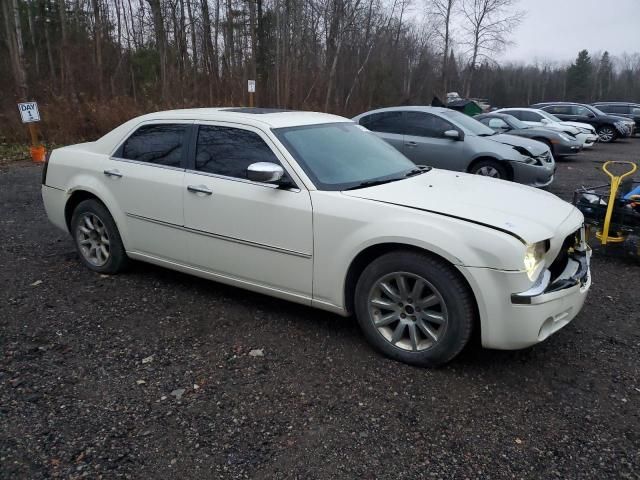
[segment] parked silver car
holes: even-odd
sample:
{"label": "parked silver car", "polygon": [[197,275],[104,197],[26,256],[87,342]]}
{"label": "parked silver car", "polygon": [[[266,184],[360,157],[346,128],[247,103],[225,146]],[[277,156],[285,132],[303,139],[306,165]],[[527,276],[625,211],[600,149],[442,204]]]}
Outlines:
{"label": "parked silver car", "polygon": [[500,134],[465,114],[447,108],[414,106],[412,107],[393,107],[373,110],[354,117],[353,120],[375,133],[399,150],[416,164],[489,176],[513,181],[537,187],[545,187],[553,182],[555,167],[555,161],[547,145],[537,141],[506,134]]}

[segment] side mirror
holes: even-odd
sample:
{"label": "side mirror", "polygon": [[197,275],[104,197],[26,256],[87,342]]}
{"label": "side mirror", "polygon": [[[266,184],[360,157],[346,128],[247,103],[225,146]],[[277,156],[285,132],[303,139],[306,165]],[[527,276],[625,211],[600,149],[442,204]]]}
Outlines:
{"label": "side mirror", "polygon": [[454,140],[460,140],[462,139],[459,131],[455,130],[451,129],[453,130],[448,130],[443,133],[444,137]]}
{"label": "side mirror", "polygon": [[590,118],[595,118],[595,114],[594,114],[590,112],[590,113],[587,114],[587,117]]}
{"label": "side mirror", "polygon": [[543,118],[540,120],[542,124],[548,124],[552,122],[549,119]]}
{"label": "side mirror", "polygon": [[248,166],[247,171],[247,177],[249,180],[263,183],[271,183],[279,181],[284,175],[284,171],[281,166],[270,162],[257,162]]}

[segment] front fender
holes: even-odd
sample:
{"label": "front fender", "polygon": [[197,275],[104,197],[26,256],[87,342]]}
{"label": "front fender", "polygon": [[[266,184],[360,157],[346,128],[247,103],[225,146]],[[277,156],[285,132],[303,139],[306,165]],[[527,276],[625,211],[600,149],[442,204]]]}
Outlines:
{"label": "front fender", "polygon": [[[440,256],[453,265],[464,267],[490,268],[511,271],[522,271],[524,247],[520,240],[504,232],[463,220],[434,213],[420,211],[390,204],[378,203],[374,205],[370,201],[352,197],[338,196],[333,192],[313,192],[314,216],[314,299],[344,308],[344,287],[350,265],[361,252],[374,245],[399,244],[418,248]],[[332,212],[342,212],[339,216]]]}

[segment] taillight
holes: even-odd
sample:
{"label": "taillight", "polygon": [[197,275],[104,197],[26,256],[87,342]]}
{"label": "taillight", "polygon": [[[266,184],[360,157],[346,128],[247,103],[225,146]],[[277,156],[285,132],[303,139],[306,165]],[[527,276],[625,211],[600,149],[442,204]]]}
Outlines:
{"label": "taillight", "polygon": [[45,160],[42,173],[41,182],[44,185],[46,185],[46,179],[49,162],[50,157],[52,152],[48,151],[45,156]]}

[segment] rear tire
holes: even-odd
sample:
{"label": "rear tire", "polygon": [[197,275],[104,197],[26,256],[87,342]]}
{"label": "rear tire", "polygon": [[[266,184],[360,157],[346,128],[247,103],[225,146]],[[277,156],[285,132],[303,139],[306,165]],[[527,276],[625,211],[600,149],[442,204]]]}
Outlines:
{"label": "rear tire", "polygon": [[115,274],[123,270],[127,265],[129,260],[127,256],[116,224],[106,207],[96,199],[88,199],[79,203],[73,213],[70,224],[70,228],[80,259],[85,266],[93,271],[105,274]]}
{"label": "rear tire", "polygon": [[475,319],[475,303],[471,291],[454,268],[443,260],[424,254],[408,251],[399,251],[386,254],[373,261],[361,274],[355,290],[354,305],[358,322],[366,338],[373,347],[392,359],[417,366],[432,367],[444,364],[456,357],[469,341]]}
{"label": "rear tire", "polygon": [[504,165],[497,161],[493,160],[481,160],[472,166],[469,172],[473,174],[506,180],[509,180],[509,176],[507,170]]}
{"label": "rear tire", "polygon": [[598,128],[597,132],[599,137],[599,141],[605,143],[611,143],[617,139],[617,134],[613,126],[605,125]]}

